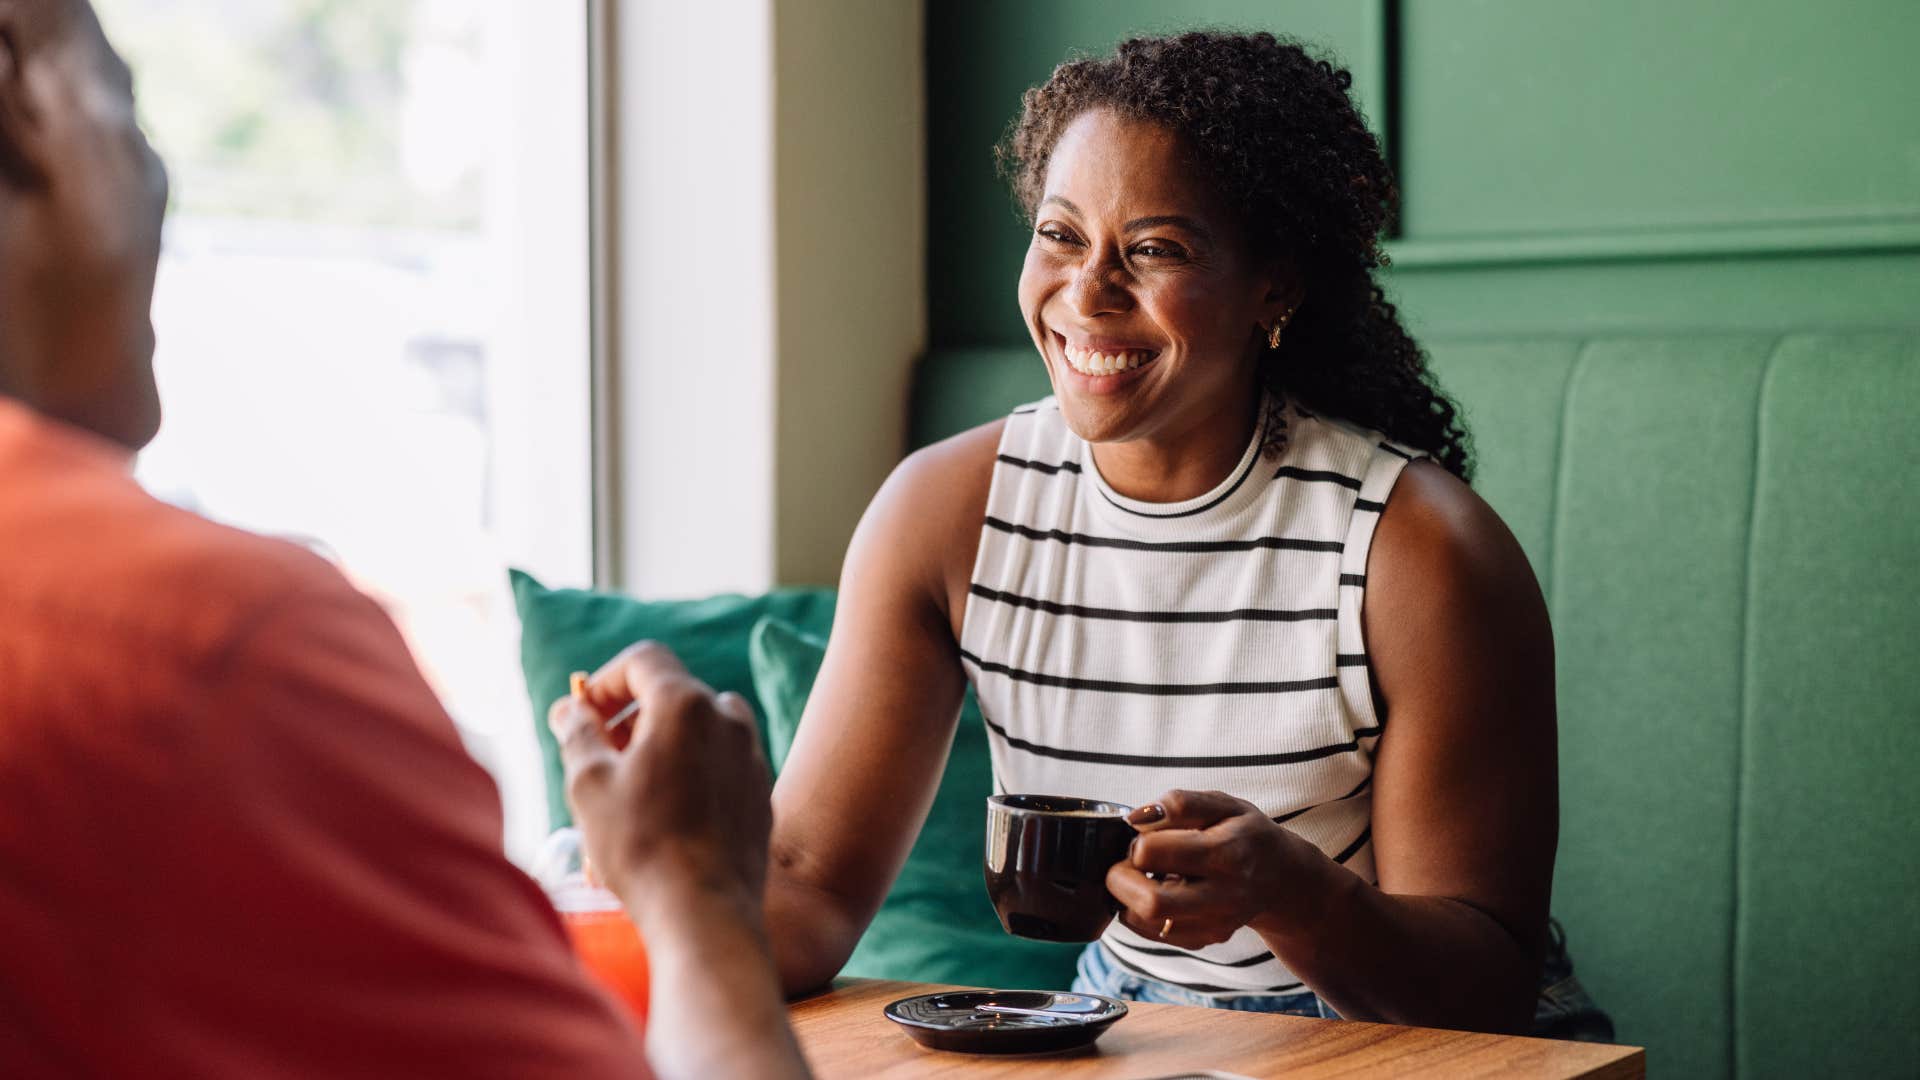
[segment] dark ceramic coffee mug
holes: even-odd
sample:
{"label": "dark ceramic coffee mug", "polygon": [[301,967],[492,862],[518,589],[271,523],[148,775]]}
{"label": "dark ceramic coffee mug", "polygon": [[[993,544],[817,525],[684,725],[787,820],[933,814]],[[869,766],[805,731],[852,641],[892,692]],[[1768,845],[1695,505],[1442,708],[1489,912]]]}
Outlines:
{"label": "dark ceramic coffee mug", "polygon": [[985,872],[987,890],[1003,926],[1010,934],[1033,939],[1063,942],[1089,942],[1099,938],[1120,907],[1104,885],[1109,868],[1126,857],[1137,831],[1125,820],[1133,808],[1119,804],[1075,797],[1017,794],[988,797]]}

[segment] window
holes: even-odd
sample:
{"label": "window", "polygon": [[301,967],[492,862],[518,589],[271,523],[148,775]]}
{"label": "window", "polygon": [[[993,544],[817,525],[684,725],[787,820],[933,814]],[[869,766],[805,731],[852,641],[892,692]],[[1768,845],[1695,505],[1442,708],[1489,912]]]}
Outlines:
{"label": "window", "polygon": [[476,757],[496,775],[508,815],[508,852],[522,858],[544,833],[544,807],[504,570],[514,564],[560,584],[586,584],[592,571],[586,5],[520,3],[515,0],[96,0],[105,29],[135,71],[143,121],[172,173],[173,191],[154,308],[164,425],[137,473],[155,494],[224,522],[297,539],[325,553],[391,612]]}

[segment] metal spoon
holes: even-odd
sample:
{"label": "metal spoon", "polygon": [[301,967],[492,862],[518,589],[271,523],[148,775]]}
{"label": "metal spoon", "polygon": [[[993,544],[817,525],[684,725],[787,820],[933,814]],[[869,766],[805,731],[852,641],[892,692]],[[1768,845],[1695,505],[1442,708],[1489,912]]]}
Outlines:
{"label": "metal spoon", "polygon": [[1025,1008],[987,1004],[974,1007],[975,1011],[993,1014],[1008,1014],[1034,1016],[1075,1020],[1088,1018],[1091,1013]]}

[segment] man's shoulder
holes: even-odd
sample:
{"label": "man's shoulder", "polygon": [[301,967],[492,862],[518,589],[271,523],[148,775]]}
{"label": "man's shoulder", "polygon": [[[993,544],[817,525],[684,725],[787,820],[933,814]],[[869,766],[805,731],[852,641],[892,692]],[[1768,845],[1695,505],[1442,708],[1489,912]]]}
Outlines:
{"label": "man's shoulder", "polygon": [[301,594],[351,593],[351,585],[325,560],[300,546],[220,524],[149,496],[111,455],[58,429],[22,434],[11,430],[0,436],[0,596],[7,598],[8,618],[37,624],[33,632],[106,635],[144,639],[183,659],[208,656],[224,648],[246,625],[285,598]]}

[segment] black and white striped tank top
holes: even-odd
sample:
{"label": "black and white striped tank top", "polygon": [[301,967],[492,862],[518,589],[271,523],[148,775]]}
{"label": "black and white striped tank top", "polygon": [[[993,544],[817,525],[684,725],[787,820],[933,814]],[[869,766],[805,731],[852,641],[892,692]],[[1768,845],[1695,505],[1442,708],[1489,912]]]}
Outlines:
{"label": "black and white striped tank top", "polygon": [[[1069,430],[1053,398],[1014,410],[1002,437],[962,625],[961,654],[988,725],[998,791],[1083,796],[1140,806],[1172,788],[1219,789],[1245,799],[1367,880],[1373,880],[1370,822],[1372,751],[1381,729],[1370,691],[1361,620],[1368,548],[1385,499],[1413,452],[1367,431],[1286,407],[1287,446],[1278,460],[1262,456],[1263,427],[1229,475],[1211,492],[1178,504],[1143,503],[1118,494],[1100,477],[1087,444]],[[1216,996],[1291,992],[1301,985],[1248,927],[1224,943],[1188,952],[1136,934],[1115,921],[1103,939],[1118,962],[1142,974]]]}

